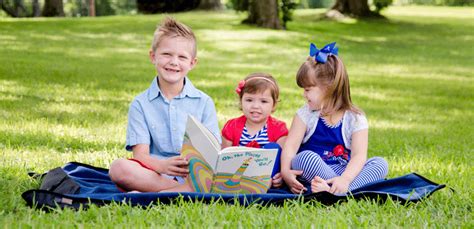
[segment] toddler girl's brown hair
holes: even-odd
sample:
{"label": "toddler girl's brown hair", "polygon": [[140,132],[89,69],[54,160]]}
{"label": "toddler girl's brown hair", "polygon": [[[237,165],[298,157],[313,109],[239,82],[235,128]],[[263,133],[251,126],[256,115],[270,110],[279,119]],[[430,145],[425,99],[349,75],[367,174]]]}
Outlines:
{"label": "toddler girl's brown hair", "polygon": [[237,92],[239,95],[240,102],[244,94],[244,93],[248,93],[252,94],[257,93],[262,93],[269,88],[275,107],[279,99],[279,88],[274,78],[270,74],[264,73],[252,73],[239,83],[239,85],[237,88]]}

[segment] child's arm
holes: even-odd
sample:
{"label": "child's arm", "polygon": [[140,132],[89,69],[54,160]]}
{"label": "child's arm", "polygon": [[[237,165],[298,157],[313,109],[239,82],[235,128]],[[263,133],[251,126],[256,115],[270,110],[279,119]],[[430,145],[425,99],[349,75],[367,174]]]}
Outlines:
{"label": "child's arm", "polygon": [[235,126],[235,119],[231,120],[228,120],[224,125],[221,132],[222,139],[221,148],[222,149],[233,146],[233,140],[235,140],[235,135],[233,134],[236,129],[237,129]]}
{"label": "child's arm", "polygon": [[278,145],[279,143],[279,145],[283,150],[286,140],[287,140],[287,136],[282,136],[284,137],[280,137],[276,142]]}
{"label": "child's arm", "polygon": [[330,191],[332,193],[346,193],[350,184],[360,172],[365,164],[367,159],[368,139],[368,129],[364,129],[357,132],[353,133],[352,137],[351,154],[351,158],[344,172],[339,177],[335,177],[328,180],[328,184],[332,184]]}
{"label": "child's arm", "polygon": [[232,141],[231,141],[227,139],[223,136],[222,135],[222,140],[221,149],[222,149],[232,146]]}
{"label": "child's arm", "polygon": [[186,159],[181,157],[182,156],[177,156],[162,160],[155,158],[151,157],[149,153],[149,144],[138,144],[132,147],[133,153],[133,158],[146,163],[149,166],[155,171],[160,174],[166,174],[172,176],[180,176],[184,177],[188,175],[190,171],[185,167],[189,164]]}
{"label": "child's arm", "polygon": [[291,162],[300,146],[304,136],[306,130],[306,126],[305,124],[298,115],[295,115],[289,131],[289,133],[283,148],[281,160],[281,171],[283,179],[290,188],[293,193],[300,193],[307,189],[296,179],[296,175],[301,175],[303,171],[291,170]]}

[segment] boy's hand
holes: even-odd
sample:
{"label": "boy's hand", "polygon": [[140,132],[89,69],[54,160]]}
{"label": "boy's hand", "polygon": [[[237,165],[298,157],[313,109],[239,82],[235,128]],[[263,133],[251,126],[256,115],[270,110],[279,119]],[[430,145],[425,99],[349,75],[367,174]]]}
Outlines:
{"label": "boy's hand", "polygon": [[175,156],[167,159],[163,161],[162,166],[161,173],[166,174],[172,176],[180,176],[185,177],[189,174],[188,165],[188,161],[184,158],[180,156]]}
{"label": "boy's hand", "polygon": [[279,173],[275,174],[272,178],[272,187],[277,188],[281,187],[283,183],[283,179],[281,173]]}
{"label": "boy's hand", "polygon": [[335,194],[343,194],[347,193],[350,182],[351,181],[347,178],[342,176],[338,176],[327,180],[327,183],[331,185],[329,192]]}
{"label": "boy's hand", "polygon": [[296,176],[300,175],[304,172],[303,171],[293,170],[289,170],[286,172],[282,171],[282,176],[285,182],[290,188],[291,192],[295,193],[296,194],[300,194],[307,190],[306,189],[296,178]]}

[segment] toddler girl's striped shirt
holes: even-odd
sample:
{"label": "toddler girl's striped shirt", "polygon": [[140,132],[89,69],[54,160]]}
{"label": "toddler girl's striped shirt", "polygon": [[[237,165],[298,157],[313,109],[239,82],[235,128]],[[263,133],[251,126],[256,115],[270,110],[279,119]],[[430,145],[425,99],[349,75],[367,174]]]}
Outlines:
{"label": "toddler girl's striped shirt", "polygon": [[267,130],[267,126],[265,125],[262,129],[258,131],[255,135],[251,136],[248,132],[246,127],[243,128],[242,134],[240,138],[239,145],[241,146],[245,146],[249,143],[253,141],[255,141],[261,146],[263,146],[269,143],[268,133]]}

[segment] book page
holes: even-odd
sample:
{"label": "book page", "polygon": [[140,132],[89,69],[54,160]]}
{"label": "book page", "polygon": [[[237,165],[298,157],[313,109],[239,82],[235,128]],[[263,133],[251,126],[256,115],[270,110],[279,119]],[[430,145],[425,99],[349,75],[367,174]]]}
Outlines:
{"label": "book page", "polygon": [[218,158],[218,153],[220,149],[220,146],[214,135],[202,124],[200,122],[190,115],[189,114],[188,119],[186,126],[186,134],[185,139],[188,138],[191,143],[192,147],[194,147],[201,155],[212,168],[215,172]]}
{"label": "book page", "polygon": [[266,193],[271,184],[271,176],[277,153],[277,149],[262,149],[243,147],[229,147],[220,152],[214,179],[214,184],[212,188],[212,192],[223,193]]}
{"label": "book page", "polygon": [[234,173],[242,164],[246,159],[252,158],[249,165],[245,171],[243,175],[252,176],[271,175],[272,170],[274,165],[277,153],[277,149],[265,149],[245,147],[227,147],[220,152],[218,161],[217,172]]}

